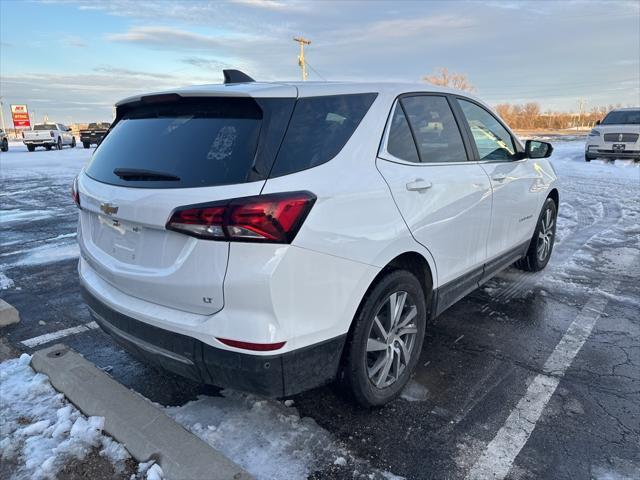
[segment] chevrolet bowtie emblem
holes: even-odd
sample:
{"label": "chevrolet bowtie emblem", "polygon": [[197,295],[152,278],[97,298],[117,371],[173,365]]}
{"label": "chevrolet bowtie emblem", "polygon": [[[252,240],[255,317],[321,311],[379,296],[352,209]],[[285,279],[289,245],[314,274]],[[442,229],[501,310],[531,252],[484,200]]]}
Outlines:
{"label": "chevrolet bowtie emblem", "polygon": [[105,203],[101,203],[100,206],[100,210],[107,215],[113,215],[117,213],[119,207],[107,202]]}

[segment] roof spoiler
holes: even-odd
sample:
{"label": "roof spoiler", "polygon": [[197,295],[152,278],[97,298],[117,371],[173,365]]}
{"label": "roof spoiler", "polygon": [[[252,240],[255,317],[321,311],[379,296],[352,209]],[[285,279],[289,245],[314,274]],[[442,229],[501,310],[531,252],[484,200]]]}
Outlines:
{"label": "roof spoiler", "polygon": [[251,82],[255,82],[255,80],[246,74],[241,71],[233,69],[223,69],[224,80],[224,84],[247,83]]}

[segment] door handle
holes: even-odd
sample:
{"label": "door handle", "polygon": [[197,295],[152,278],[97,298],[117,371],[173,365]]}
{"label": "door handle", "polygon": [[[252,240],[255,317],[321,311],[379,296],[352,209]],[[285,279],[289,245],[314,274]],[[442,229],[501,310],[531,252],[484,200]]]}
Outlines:
{"label": "door handle", "polygon": [[497,174],[491,177],[495,181],[500,182],[504,181],[507,177],[506,175],[502,174]]}
{"label": "door handle", "polygon": [[407,190],[412,191],[421,191],[426,190],[432,187],[432,183],[419,178],[415,180],[406,184],[406,186]]}

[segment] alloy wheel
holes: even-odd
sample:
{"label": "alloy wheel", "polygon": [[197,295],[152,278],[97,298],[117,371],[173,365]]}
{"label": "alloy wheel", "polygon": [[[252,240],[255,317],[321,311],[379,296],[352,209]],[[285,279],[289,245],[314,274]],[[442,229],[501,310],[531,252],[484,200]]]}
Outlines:
{"label": "alloy wheel", "polygon": [[418,330],[415,321],[417,313],[417,306],[406,291],[399,291],[391,294],[380,307],[375,316],[368,335],[366,351],[367,363],[366,367],[369,380],[378,388],[386,388],[397,381],[410,363]]}
{"label": "alloy wheel", "polygon": [[550,253],[553,243],[555,219],[551,208],[547,208],[541,220],[541,226],[538,237],[537,248],[537,252],[538,260],[543,261],[547,258]]}

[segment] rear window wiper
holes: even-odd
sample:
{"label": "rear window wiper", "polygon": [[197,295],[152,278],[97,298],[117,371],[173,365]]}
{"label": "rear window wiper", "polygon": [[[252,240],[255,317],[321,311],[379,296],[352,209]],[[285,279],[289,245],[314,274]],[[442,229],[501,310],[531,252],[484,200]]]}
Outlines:
{"label": "rear window wiper", "polygon": [[180,181],[180,177],[168,173],[149,170],[141,169],[121,168],[117,168],[112,171],[115,175],[126,181]]}

